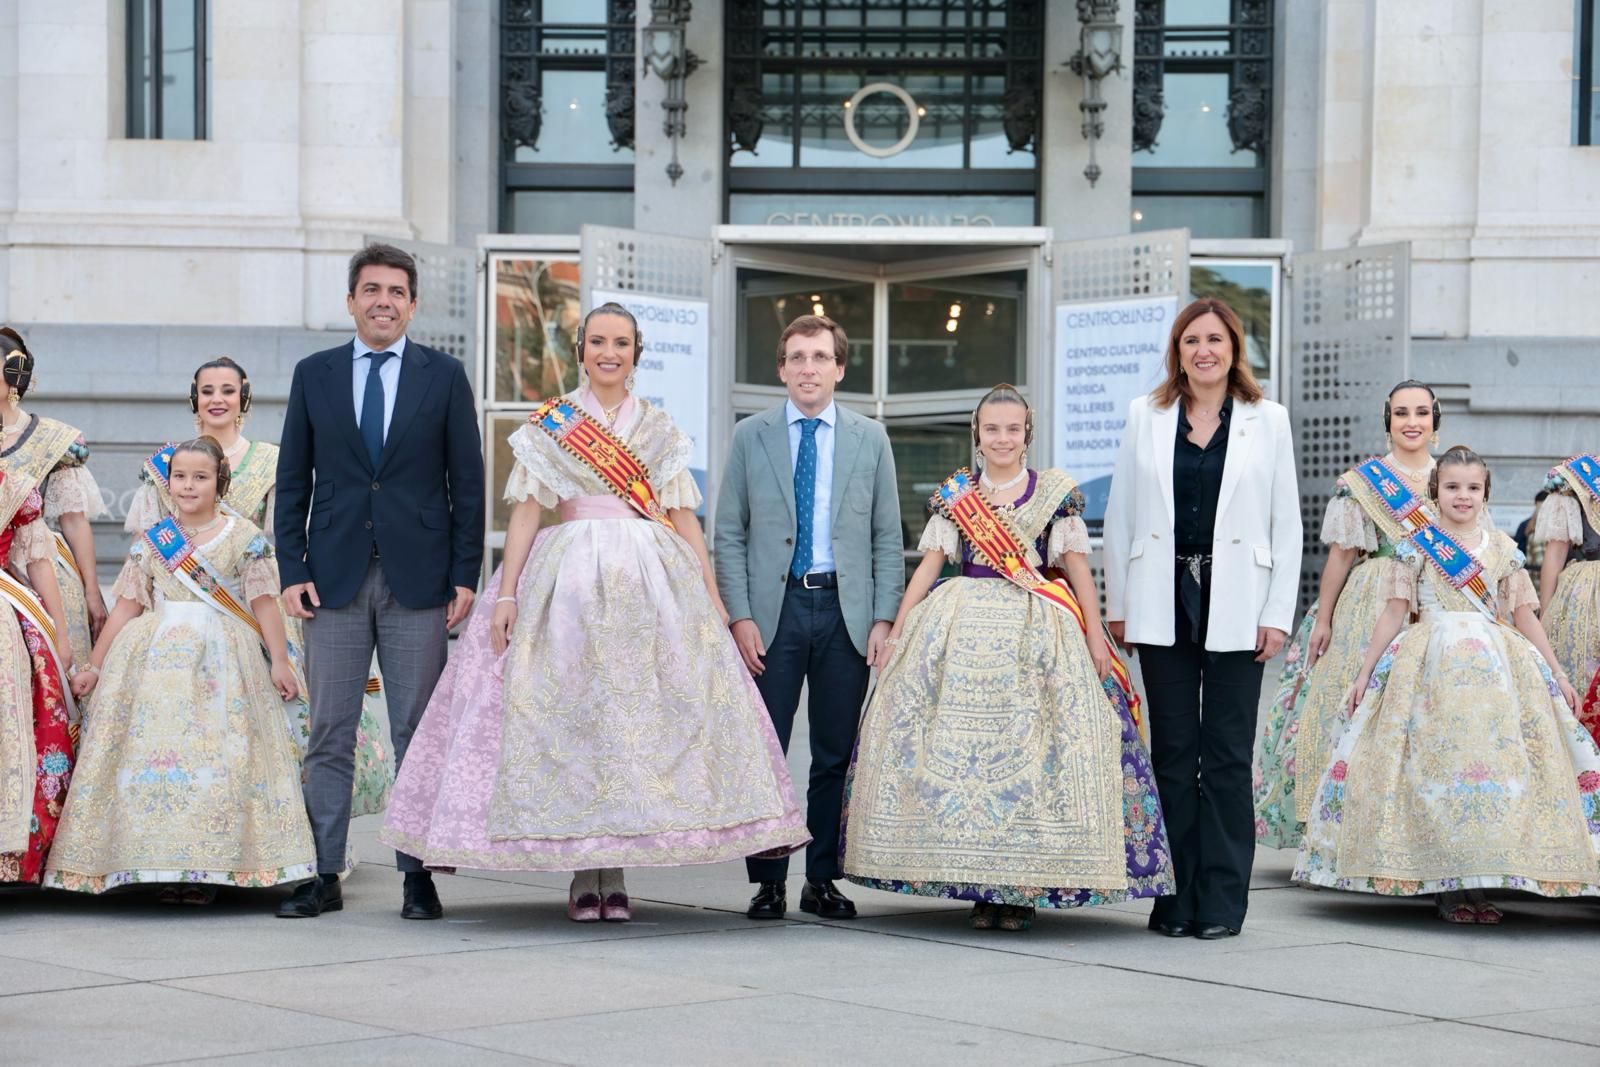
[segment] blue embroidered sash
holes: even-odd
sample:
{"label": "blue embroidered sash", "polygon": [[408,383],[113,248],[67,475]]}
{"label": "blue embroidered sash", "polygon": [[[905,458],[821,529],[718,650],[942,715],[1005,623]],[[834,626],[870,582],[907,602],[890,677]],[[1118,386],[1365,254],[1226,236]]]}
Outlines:
{"label": "blue embroidered sash", "polygon": [[1464,594],[1492,619],[1497,616],[1490,600],[1490,591],[1484,578],[1482,563],[1441,528],[1429,522],[1411,535],[1410,540],[1452,588]]}
{"label": "blue embroidered sash", "polygon": [[[1403,478],[1382,459],[1375,457],[1364,462],[1352,470],[1358,480],[1350,484],[1353,491],[1366,490],[1357,494],[1357,500],[1380,526],[1384,525],[1381,520],[1387,517],[1390,528],[1384,531],[1396,540],[1420,529],[1432,520],[1423,499],[1414,494]],[[1373,514],[1375,504],[1382,514]]]}
{"label": "blue embroidered sash", "polygon": [[1600,460],[1591,453],[1582,453],[1569,458],[1556,467],[1552,473],[1560,477],[1572,488],[1592,526],[1600,528],[1600,496]]}

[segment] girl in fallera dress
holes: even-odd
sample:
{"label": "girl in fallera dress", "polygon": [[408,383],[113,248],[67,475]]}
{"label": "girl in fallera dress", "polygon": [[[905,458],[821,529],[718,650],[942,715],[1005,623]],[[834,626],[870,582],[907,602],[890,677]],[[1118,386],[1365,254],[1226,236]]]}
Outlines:
{"label": "girl in fallera dress", "polygon": [[[907,586],[891,632],[889,657],[867,710],[847,783],[843,865],[848,880],[871,888],[974,902],[969,922],[976,929],[1025,930],[1038,907],[1065,908],[1158,896],[1174,890],[1171,863],[1150,761],[1122,685],[1113,676],[1114,655],[1100,622],[1081,492],[1064,471],[1026,467],[1033,415],[1014,386],[991,389],[973,414],[971,435],[984,466],[976,482],[960,470],[936,492],[919,547],[925,554]],[[1042,578],[1045,566],[1064,570],[1072,591]],[[934,585],[947,560],[959,562],[961,575]],[[986,538],[990,520],[1004,528],[1009,544]],[[995,568],[1026,555],[1015,579]],[[1053,601],[1026,588],[1030,582],[1052,595]]]}
{"label": "girl in fallera dress", "polygon": [[1531,540],[1545,546],[1540,584],[1541,618],[1557,658],[1579,693],[1579,719],[1600,742],[1600,457],[1593,451],[1573,456],[1552,470],[1545,487],[1549,494],[1539,508]]}
{"label": "girl in fallera dress", "polygon": [[0,380],[6,396],[0,419],[0,567],[26,577],[26,583],[0,569],[0,883],[39,883],[56,831],[74,766],[73,706],[65,687],[73,659],[66,613],[53,562],[58,548],[43,519],[43,486],[58,462],[56,452],[29,438],[39,421],[22,416],[19,403],[31,383],[33,359],[13,333],[2,333],[3,375]]}
{"label": "girl in fallera dress", "polygon": [[[1600,895],[1600,750],[1574,716],[1576,697],[1534,612],[1538,601],[1512,538],[1479,522],[1490,493],[1491,474],[1477,453],[1459,445],[1440,455],[1430,488],[1438,516],[1397,545],[1398,565],[1388,569],[1382,593],[1387,600],[1346,703],[1351,716],[1318,783],[1293,877],[1302,883],[1352,891],[1404,896],[1434,894],[1440,918],[1456,923],[1498,923],[1503,916],[1482,891],[1507,888],[1553,897]],[[1418,620],[1401,632],[1413,612]]]}
{"label": "girl in fallera dress", "polygon": [[283,702],[301,698],[303,683],[290,661],[277,599],[279,580],[272,547],[258,526],[221,508],[230,477],[221,445],[204,436],[174,448],[168,476],[174,512],[136,539],[113,589],[117,601],[85,668],[73,678],[73,692],[89,701],[78,764],[46,872],[45,886],[94,893],[130,884],[160,883],[163,902],[209,904],[219,886],[269,886],[305,880],[315,872],[314,848],[301,792],[298,755],[286,724]]}
{"label": "girl in fallera dress", "polygon": [[[278,445],[246,438],[242,430],[252,406],[252,387],[245,369],[225,354],[200,365],[193,375],[188,401],[198,434],[212,438],[221,444],[231,472],[222,502],[223,510],[251,522],[272,539]],[[383,812],[394,777],[381,726],[369,703],[363,705],[356,738],[352,817]],[[125,522],[125,531],[136,538],[173,511],[168,469],[172,448],[169,444],[148,457],[140,469],[141,482]],[[287,704],[291,731],[302,756],[311,738],[309,701],[299,700]],[[292,660],[302,661],[304,645],[301,620],[282,616]],[[377,683],[369,681],[369,692],[377,691]]]}
{"label": "girl in fallera dress", "polygon": [[[79,429],[58,420],[24,412],[20,406],[30,387],[23,387],[4,418],[8,429],[15,428],[15,434],[6,437],[5,450],[27,455],[30,467],[34,454],[55,461],[40,486],[44,519],[53,534],[56,581],[63,604],[74,661],[83,662],[108,613],[96,576],[96,561],[91,520],[104,513],[102,493],[88,468],[89,450]],[[21,352],[32,366],[33,358],[20,334],[9,326],[0,328],[0,349]],[[39,378],[30,370],[30,386],[36,386]]]}
{"label": "girl in fallera dress", "polygon": [[[1421,382],[1407,379],[1391,389],[1383,405],[1384,428],[1390,451],[1347,471],[1336,481],[1320,534],[1328,550],[1317,597],[1290,646],[1253,760],[1257,842],[1276,848],[1297,848],[1310,810],[1311,787],[1327,765],[1328,752],[1343,716],[1344,700],[1359,670],[1371,633],[1385,605],[1386,571],[1396,565],[1395,546],[1410,530],[1409,520],[1397,516],[1407,501],[1424,502],[1434,461],[1429,446],[1437,446],[1440,411],[1432,388]],[[1395,487],[1391,494],[1384,489],[1385,480]]]}
{"label": "girl in fallera dress", "polygon": [[[687,465],[692,443],[662,410],[631,393],[631,377],[643,346],[633,316],[616,303],[591,310],[578,337],[585,382],[574,392],[548,402],[509,438],[515,461],[505,494],[514,504],[501,568],[491,578],[412,738],[379,839],[433,867],[575,872],[567,912],[574,921],[626,921],[632,916],[622,868],[720,862],[766,851],[792,852],[809,840],[771,720],[734,646],[694,512],[701,498]],[[542,508],[558,509],[562,523],[541,530]]]}

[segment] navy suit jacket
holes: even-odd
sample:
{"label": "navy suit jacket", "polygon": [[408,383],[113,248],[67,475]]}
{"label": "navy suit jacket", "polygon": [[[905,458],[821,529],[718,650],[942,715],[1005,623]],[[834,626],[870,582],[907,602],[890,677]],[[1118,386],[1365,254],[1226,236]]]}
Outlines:
{"label": "navy suit jacket", "polygon": [[352,602],[363,580],[376,541],[394,598],[407,608],[424,609],[449,603],[455,586],[476,589],[482,564],[485,478],[475,404],[465,369],[457,358],[407,339],[389,428],[376,470],[371,463],[356,421],[352,380],[353,342],[306,357],[295,367],[280,446],[274,526],[282,586],[314,581],[322,607],[339,608]]}

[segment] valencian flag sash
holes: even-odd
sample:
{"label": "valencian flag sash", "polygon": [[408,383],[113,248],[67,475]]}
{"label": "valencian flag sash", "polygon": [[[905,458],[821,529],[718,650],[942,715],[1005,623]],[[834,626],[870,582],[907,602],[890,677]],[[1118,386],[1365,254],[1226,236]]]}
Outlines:
{"label": "valencian flag sash", "polygon": [[1484,578],[1482,563],[1438,526],[1430,523],[1424,525],[1410,536],[1410,540],[1451,587],[1467,595],[1477,607],[1493,620],[1498,621],[1490,600],[1490,591]]}
{"label": "valencian flag sash", "polygon": [[1409,533],[1429,525],[1430,517],[1422,499],[1414,494],[1403,479],[1381,458],[1372,458],[1355,468],[1356,473],[1400,529]]}
{"label": "valencian flag sash", "polygon": [[227,586],[208,571],[174,518],[170,516],[153,525],[144,535],[144,539],[156,555],[162,566],[210,605],[248,625],[265,645],[265,636],[258,621],[248,608],[237,600]]}
{"label": "valencian flag sash", "polygon": [[546,401],[529,417],[529,421],[550,436],[563,449],[580,460],[597,474],[608,489],[644,516],[676,532],[666,511],[661,505],[649,480],[649,472],[624,443],[564,397],[557,397]]}
{"label": "valencian flag sash", "polygon": [[1600,493],[1600,460],[1590,453],[1584,453],[1569,458],[1555,468],[1552,473],[1562,478],[1576,494],[1591,525],[1600,530]]}
{"label": "valencian flag sash", "polygon": [[[1088,627],[1085,613],[1065,580],[1045,578],[1028,560],[1025,544],[1008,522],[978,490],[969,470],[963,466],[943,482],[934,497],[938,510],[956,525],[980,561],[1026,591],[1071,614],[1086,635]],[[1106,642],[1111,657],[1113,678],[1125,696],[1135,724],[1140,722],[1140,702],[1127,669],[1116,652],[1115,644],[1107,635]]]}

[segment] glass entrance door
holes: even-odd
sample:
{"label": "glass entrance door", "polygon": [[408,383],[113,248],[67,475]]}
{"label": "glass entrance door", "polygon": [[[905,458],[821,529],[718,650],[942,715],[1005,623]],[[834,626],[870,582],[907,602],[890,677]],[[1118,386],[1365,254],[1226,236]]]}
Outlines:
{"label": "glass entrance door", "polygon": [[855,259],[796,256],[785,250],[741,250],[735,254],[735,338],[733,405],[736,418],[782,403],[785,395],[777,375],[777,342],[786,324],[801,314],[823,314],[842,325],[850,341],[846,373],[837,390],[838,401],[885,423],[895,458],[902,516],[902,538],[910,566],[925,521],[927,500],[942,479],[972,460],[970,417],[977,400],[997,382],[1008,381],[1026,390],[1036,330],[1030,292],[1037,251],[1024,247],[930,261],[865,262]]}

